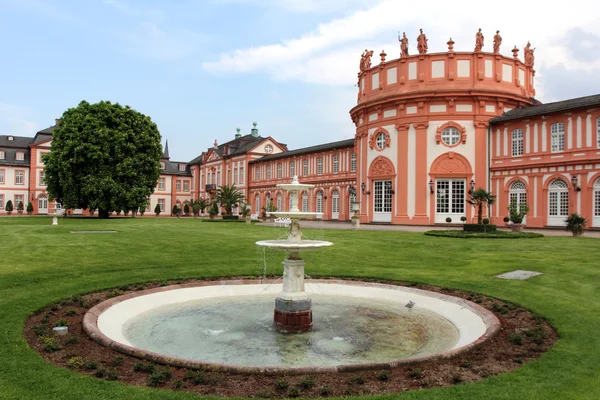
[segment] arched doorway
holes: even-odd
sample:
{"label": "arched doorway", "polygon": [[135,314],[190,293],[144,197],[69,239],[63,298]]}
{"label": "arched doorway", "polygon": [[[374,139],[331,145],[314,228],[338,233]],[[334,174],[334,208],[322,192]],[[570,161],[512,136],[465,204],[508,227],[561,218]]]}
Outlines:
{"label": "arched doorway", "polygon": [[435,215],[434,220],[435,223],[444,223],[449,216],[453,222],[460,221],[461,217],[466,216],[466,207],[467,181],[473,178],[473,173],[469,161],[463,156],[454,152],[448,152],[441,155],[432,163],[430,175],[432,181],[435,185],[435,206],[434,211]]}
{"label": "arched doorway", "polygon": [[38,198],[38,214],[48,214],[48,199],[46,195],[40,195]]}
{"label": "arched doorway", "polygon": [[319,213],[323,213],[323,191],[318,191],[316,197],[316,212]]}
{"label": "arched doorway", "polygon": [[[517,204],[517,211],[520,212],[522,207],[527,205],[527,198],[526,187],[524,183],[520,181],[516,181],[511,184],[509,191],[509,204]],[[526,217],[524,217],[522,223],[526,225]]]}
{"label": "arched doorway", "polygon": [[566,226],[565,220],[568,216],[569,210],[569,195],[567,182],[561,179],[555,179],[549,184],[548,203],[548,226]]}
{"label": "arched doorway", "polygon": [[[595,181],[594,185],[593,196],[593,205],[594,209],[592,225],[594,227],[600,227],[600,178],[599,178]],[[599,124],[600,126],[600,121]]]}
{"label": "arched doorway", "polygon": [[[339,192],[335,189],[332,193],[332,212],[331,219],[336,220],[340,219],[339,218],[340,204],[340,199]],[[391,211],[391,203],[390,205],[390,213]],[[390,184],[391,186],[391,182],[390,180]],[[391,200],[391,196],[390,194],[390,198]]]}
{"label": "arched doorway", "polygon": [[[394,192],[392,188],[392,182],[396,175],[393,163],[388,158],[381,156],[377,156],[370,165],[368,178],[372,181],[373,195],[373,212],[372,221],[377,222],[392,222],[392,204],[393,206],[392,196]],[[338,218],[339,216],[339,193],[338,195]]]}

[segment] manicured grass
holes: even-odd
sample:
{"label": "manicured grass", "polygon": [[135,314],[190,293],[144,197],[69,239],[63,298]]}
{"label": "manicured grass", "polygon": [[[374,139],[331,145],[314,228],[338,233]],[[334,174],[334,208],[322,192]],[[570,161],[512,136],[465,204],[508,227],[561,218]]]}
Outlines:
{"label": "manicured grass", "polygon": [[[21,333],[28,314],[48,303],[62,298],[95,290],[140,282],[206,276],[278,274],[282,271],[282,253],[265,252],[254,245],[257,240],[279,238],[286,229],[242,224],[210,224],[189,218],[173,219],[152,218],[96,220],[74,219],[60,220],[60,226],[50,226],[50,218],[28,217],[7,217],[0,220],[0,399],[193,399],[195,395],[126,385],[83,376],[47,363],[27,345]],[[518,370],[473,384],[462,384],[447,388],[409,392],[387,397],[409,399],[600,399],[600,281],[599,240],[594,238],[546,237],[533,240],[456,240],[413,233],[366,231],[305,230],[306,238],[331,240],[335,245],[320,252],[306,254],[306,274],[366,277],[413,281],[468,290],[502,298],[522,305],[548,318],[557,329],[561,338],[554,347],[539,360],[525,365]],[[492,278],[497,274],[516,269],[536,270],[544,274],[525,281],[511,281]],[[118,230],[111,234],[70,234],[69,230]]]}
{"label": "manicured grass", "polygon": [[500,239],[516,239],[539,238],[544,236],[543,234],[528,232],[515,232],[495,231],[491,233],[456,230],[432,230],[424,233],[425,235],[430,236],[453,238],[473,239],[477,238]]}

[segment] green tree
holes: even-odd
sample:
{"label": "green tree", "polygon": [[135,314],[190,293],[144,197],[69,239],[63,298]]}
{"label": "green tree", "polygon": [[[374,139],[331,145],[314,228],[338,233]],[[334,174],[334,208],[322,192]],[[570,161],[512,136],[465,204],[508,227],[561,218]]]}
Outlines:
{"label": "green tree", "polygon": [[236,189],[235,185],[225,185],[218,188],[216,198],[220,205],[225,208],[227,215],[232,215],[232,209],[234,205],[238,204],[243,201],[244,201],[245,197],[242,192]]}
{"label": "green tree", "polygon": [[470,198],[466,200],[469,204],[473,205],[477,210],[477,216],[478,224],[482,224],[483,213],[483,209],[484,205],[490,206],[495,203],[496,196],[482,188],[478,189],[470,192]]}
{"label": "green tree", "polygon": [[11,200],[8,200],[5,205],[5,210],[10,216],[10,214],[13,210],[13,204]]}
{"label": "green tree", "polygon": [[33,204],[30,201],[27,206],[26,211],[30,216],[34,210]]}
{"label": "green tree", "polygon": [[154,211],[157,217],[161,213],[161,209],[160,204],[156,204]]}
{"label": "green tree", "polygon": [[159,160],[162,154],[161,138],[157,126],[150,118],[128,107],[104,101],[94,104],[83,101],[76,107],[69,109],[63,113],[60,124],[54,132],[50,152],[42,157],[45,164],[47,189],[52,198],[63,204],[64,208],[97,208],[99,218],[108,218],[110,212],[125,209],[136,209],[146,206],[147,199],[153,192],[160,173],[160,165]]}

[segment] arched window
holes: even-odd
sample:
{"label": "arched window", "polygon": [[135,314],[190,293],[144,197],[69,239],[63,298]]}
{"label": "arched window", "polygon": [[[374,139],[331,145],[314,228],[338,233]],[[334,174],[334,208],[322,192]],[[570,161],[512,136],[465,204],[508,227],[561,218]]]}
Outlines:
{"label": "arched window", "polygon": [[442,133],[441,138],[444,143],[449,146],[453,146],[455,145],[460,141],[461,135],[460,131],[456,128],[451,126],[446,128],[442,131]]}
{"label": "arched window", "polygon": [[594,186],[593,196],[594,212],[593,217],[592,226],[596,227],[600,227],[600,178],[599,178],[595,181]]}
{"label": "arched window", "polygon": [[332,219],[339,219],[339,214],[340,206],[339,202],[340,198],[339,193],[336,189],[332,193]]}
{"label": "arched window", "polygon": [[307,192],[303,192],[302,197],[302,212],[308,212],[308,194]]}
{"label": "arched window", "polygon": [[597,147],[600,148],[600,118],[598,118],[597,121]]}
{"label": "arched window", "polygon": [[283,198],[281,193],[278,193],[277,196],[277,209],[278,211],[282,211],[283,202]]}
{"label": "arched window", "polygon": [[316,212],[321,213],[323,212],[323,193],[322,191],[318,191],[316,197]]}
{"label": "arched window", "polygon": [[386,134],[382,132],[378,134],[376,138],[376,145],[377,149],[382,150],[385,148],[386,144]]}
{"label": "arched window", "polygon": [[255,196],[255,212],[256,214],[260,214],[260,195],[257,193]]}
{"label": "arched window", "polygon": [[559,226],[565,226],[564,219],[568,216],[569,208],[569,202],[568,183],[561,179],[554,179],[549,185],[548,212],[548,225]]}
{"label": "arched window", "polygon": [[520,181],[516,181],[511,184],[509,191],[509,204],[517,204],[517,211],[519,211],[523,205],[527,205],[527,196],[526,187],[524,183]]}
{"label": "arched window", "polygon": [[522,156],[523,154],[523,130],[521,129],[516,129],[512,131],[512,156]]}
{"label": "arched window", "polygon": [[564,123],[556,123],[551,125],[551,152],[560,152],[564,151]]}

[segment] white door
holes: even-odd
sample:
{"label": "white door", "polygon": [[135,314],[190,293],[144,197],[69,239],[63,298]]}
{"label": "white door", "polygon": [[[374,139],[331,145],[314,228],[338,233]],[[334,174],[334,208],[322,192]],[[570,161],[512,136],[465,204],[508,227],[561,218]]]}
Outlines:
{"label": "white door", "polygon": [[548,211],[548,226],[566,226],[565,220],[568,216],[569,210],[569,200],[568,185],[563,179],[554,179],[549,186]]}
{"label": "white door", "polygon": [[453,223],[459,223],[462,216],[465,216],[465,179],[438,179],[436,183],[437,190],[436,191],[436,208],[435,223],[446,223],[446,218],[450,217]]}
{"label": "white door", "polygon": [[391,190],[392,184],[391,180],[387,180],[383,181],[374,181],[374,209],[373,222],[391,222],[392,217],[391,213],[392,209]]}
{"label": "white door", "polygon": [[43,195],[38,198],[38,214],[48,214],[48,201],[47,196]]}
{"label": "white door", "polygon": [[339,200],[340,200],[339,196],[339,192],[337,190],[332,192],[332,214],[331,219],[335,220],[339,219]]}
{"label": "white door", "polygon": [[593,196],[593,201],[594,209],[592,225],[594,227],[600,227],[600,178],[595,181],[594,185]]}
{"label": "white door", "polygon": [[[509,192],[509,204],[513,203],[517,204],[517,211],[520,211],[522,205],[527,205],[527,198],[526,187],[524,183],[520,181],[516,181],[511,184]],[[522,224],[526,224],[526,215],[523,219]]]}

